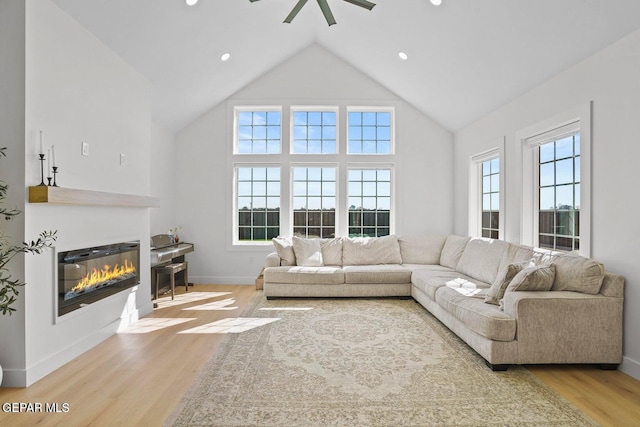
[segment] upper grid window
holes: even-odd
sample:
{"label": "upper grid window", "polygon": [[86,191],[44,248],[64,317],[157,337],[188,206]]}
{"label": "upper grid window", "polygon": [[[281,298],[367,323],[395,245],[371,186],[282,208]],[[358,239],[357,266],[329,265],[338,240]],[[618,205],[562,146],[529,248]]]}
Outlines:
{"label": "upper grid window", "polygon": [[348,154],[391,154],[392,150],[392,111],[361,111],[351,110],[348,114]]}
{"label": "upper grid window", "polygon": [[237,153],[242,154],[279,154],[281,151],[281,112],[278,110],[269,111],[237,110]]}
{"label": "upper grid window", "polygon": [[335,110],[292,110],[293,125],[292,146],[292,153],[297,154],[333,154],[337,153],[337,134],[336,130],[337,126],[336,120],[338,115]]}
{"label": "upper grid window", "polygon": [[348,173],[349,237],[375,237],[390,235],[391,188],[391,169],[350,169]]}
{"label": "upper grid window", "polygon": [[580,136],[578,132],[574,134],[553,140],[538,146],[539,190],[539,210],[538,215],[539,225],[538,232],[539,247],[568,251],[578,251],[580,246],[579,224],[580,218]]}
{"label": "upper grid window", "polygon": [[500,182],[499,175],[500,171],[499,164],[499,158],[492,159],[482,162],[481,166],[482,176],[482,204],[481,233],[482,237],[487,237],[497,239],[499,238],[499,225],[500,205],[499,201],[500,195]]}
{"label": "upper grid window", "polygon": [[237,186],[236,190],[237,198],[237,241],[266,241],[278,236],[280,229],[280,167],[236,167]]}
{"label": "upper grid window", "polygon": [[324,238],[335,237],[336,219],[336,167],[293,167],[293,235],[301,237],[319,237]]}

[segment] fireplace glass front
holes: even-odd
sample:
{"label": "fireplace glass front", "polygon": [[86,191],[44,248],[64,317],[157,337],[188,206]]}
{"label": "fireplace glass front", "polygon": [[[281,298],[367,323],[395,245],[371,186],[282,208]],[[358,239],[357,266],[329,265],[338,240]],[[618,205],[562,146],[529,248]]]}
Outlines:
{"label": "fireplace glass front", "polygon": [[132,241],[68,251],[58,253],[58,317],[114,294],[137,285],[139,281],[140,241]]}

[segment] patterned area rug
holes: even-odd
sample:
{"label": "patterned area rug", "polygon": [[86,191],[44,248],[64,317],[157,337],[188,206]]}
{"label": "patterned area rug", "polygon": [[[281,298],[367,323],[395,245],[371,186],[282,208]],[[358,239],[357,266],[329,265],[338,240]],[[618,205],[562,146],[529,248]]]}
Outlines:
{"label": "patterned area rug", "polygon": [[173,426],[551,426],[594,426],[598,425],[541,382],[525,368],[515,366],[502,373],[491,372],[478,355],[413,300],[386,299],[268,300],[261,297],[241,318],[228,326],[239,329],[229,335],[165,424]]}

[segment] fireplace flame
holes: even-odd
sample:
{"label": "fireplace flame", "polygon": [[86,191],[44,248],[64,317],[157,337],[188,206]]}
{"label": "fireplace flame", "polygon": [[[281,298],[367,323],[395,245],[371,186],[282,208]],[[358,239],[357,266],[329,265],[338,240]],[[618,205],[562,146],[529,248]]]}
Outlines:
{"label": "fireplace flame", "polygon": [[98,286],[107,282],[122,278],[136,273],[136,268],[130,261],[125,260],[123,265],[116,264],[113,268],[109,265],[104,265],[102,269],[93,268],[91,272],[87,273],[70,291],[72,293],[79,293]]}

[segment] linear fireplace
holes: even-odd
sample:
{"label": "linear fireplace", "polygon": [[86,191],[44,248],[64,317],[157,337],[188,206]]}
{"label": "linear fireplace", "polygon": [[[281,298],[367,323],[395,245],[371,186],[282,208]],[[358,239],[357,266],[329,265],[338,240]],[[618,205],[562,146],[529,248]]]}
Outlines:
{"label": "linear fireplace", "polygon": [[132,241],[68,251],[58,253],[58,317],[104,298],[139,284],[140,241]]}

